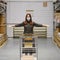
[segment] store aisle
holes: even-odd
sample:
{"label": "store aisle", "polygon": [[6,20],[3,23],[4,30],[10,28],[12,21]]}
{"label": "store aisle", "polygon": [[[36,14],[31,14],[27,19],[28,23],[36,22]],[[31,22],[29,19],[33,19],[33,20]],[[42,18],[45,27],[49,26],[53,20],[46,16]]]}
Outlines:
{"label": "store aisle", "polygon": [[[51,38],[46,38],[48,39],[42,38],[38,39],[36,39],[36,40],[38,44],[38,60],[60,60],[60,50],[53,42]],[[0,49],[0,60],[20,60],[20,40],[22,39],[17,39],[9,38],[6,44],[1,48]]]}

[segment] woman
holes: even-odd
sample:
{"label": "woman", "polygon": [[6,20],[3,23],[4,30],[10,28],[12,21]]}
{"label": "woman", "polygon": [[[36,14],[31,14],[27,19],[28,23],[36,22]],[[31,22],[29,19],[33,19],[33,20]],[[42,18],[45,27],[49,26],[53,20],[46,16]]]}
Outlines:
{"label": "woman", "polygon": [[19,27],[24,26],[24,34],[28,33],[32,33],[33,35],[33,30],[34,26],[39,27],[47,26],[48,25],[38,24],[32,21],[32,19],[31,14],[27,13],[29,14],[26,14],[25,21],[19,24],[15,25],[15,27]]}

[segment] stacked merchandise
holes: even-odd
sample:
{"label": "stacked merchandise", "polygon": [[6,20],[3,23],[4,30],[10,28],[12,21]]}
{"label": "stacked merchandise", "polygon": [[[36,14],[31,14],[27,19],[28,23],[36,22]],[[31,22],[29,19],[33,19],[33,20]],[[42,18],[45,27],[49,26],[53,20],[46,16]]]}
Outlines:
{"label": "stacked merchandise", "polygon": [[25,37],[27,38],[23,38],[22,43],[22,55],[21,60],[25,60],[26,58],[26,60],[30,59],[31,60],[35,60],[37,58],[35,56],[36,52],[35,39],[31,37]]}
{"label": "stacked merchandise", "polygon": [[6,11],[7,3],[5,1],[1,0],[0,1],[0,46],[7,40],[6,29]]}
{"label": "stacked merchandise", "polygon": [[60,48],[60,0],[57,0],[54,4],[54,9],[55,15],[55,19],[54,22],[55,20],[55,25],[54,36],[54,40],[58,47]]}

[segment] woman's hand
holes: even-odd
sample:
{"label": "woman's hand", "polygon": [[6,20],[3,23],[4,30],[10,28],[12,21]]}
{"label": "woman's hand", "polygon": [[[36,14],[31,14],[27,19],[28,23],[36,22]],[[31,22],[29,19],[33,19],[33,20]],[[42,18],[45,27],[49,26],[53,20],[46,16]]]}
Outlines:
{"label": "woman's hand", "polygon": [[49,27],[49,25],[43,24],[43,26],[48,27]]}
{"label": "woman's hand", "polygon": [[8,25],[8,27],[16,27],[13,25]]}

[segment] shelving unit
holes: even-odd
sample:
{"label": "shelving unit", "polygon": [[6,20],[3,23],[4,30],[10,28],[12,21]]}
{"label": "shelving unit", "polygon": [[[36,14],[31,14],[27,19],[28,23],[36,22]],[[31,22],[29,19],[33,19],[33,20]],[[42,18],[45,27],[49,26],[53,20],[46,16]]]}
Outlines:
{"label": "shelving unit", "polygon": [[54,34],[54,41],[59,48],[60,48],[60,36],[58,30],[56,30]]}
{"label": "shelving unit", "polygon": [[0,32],[1,34],[6,32],[6,23],[5,19],[6,17],[2,14],[0,14]]}
{"label": "shelving unit", "polygon": [[7,38],[6,34],[0,34],[0,47],[7,39]]}
{"label": "shelving unit", "polygon": [[7,36],[6,27],[6,9],[7,5],[6,7],[6,2],[2,1],[0,1],[0,46],[7,40]]}
{"label": "shelving unit", "polygon": [[59,21],[60,19],[60,13],[55,13],[55,16],[58,18],[56,20],[56,24],[55,28],[56,28],[54,32],[54,41],[60,49],[60,34],[59,36],[60,32],[60,24],[59,26],[60,22],[60,21],[57,22],[58,19]]}
{"label": "shelving unit", "polygon": [[[34,27],[34,34],[39,36],[40,37],[47,37],[47,27]],[[23,34],[24,28],[25,27],[13,27],[13,36],[14,38],[19,37]]]}
{"label": "shelving unit", "polygon": [[57,3],[56,1],[54,5],[55,7],[54,11],[55,9],[55,21],[56,19],[55,24],[54,37],[54,41],[59,48],[60,48],[60,1],[58,0]]}
{"label": "shelving unit", "polygon": [[[37,46],[36,46],[36,41],[35,41],[35,38],[33,38],[30,36],[30,34],[28,34],[29,36],[26,36],[24,35],[24,36],[22,36],[22,39],[20,40],[21,47],[20,47],[21,49],[20,49],[21,54],[20,55],[21,55],[21,60],[37,60]],[[28,38],[28,37],[30,37]],[[25,36],[25,37],[24,36]],[[24,37],[24,38],[23,37]]]}

